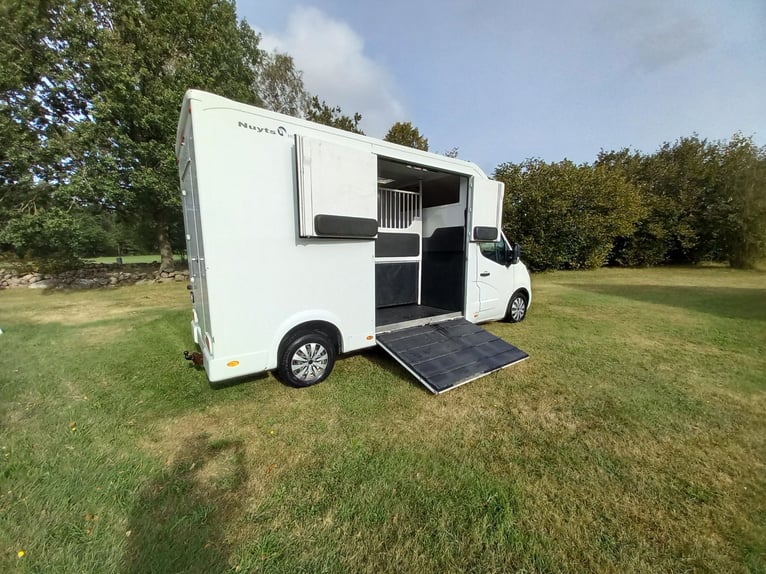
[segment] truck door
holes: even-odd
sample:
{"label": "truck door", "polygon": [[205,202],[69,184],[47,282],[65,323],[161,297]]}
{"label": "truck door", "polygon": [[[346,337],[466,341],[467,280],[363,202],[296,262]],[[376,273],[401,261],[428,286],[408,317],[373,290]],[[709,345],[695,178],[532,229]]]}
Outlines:
{"label": "truck door", "polygon": [[296,135],[296,148],[300,236],[308,238],[317,237],[331,238],[374,239],[377,234],[377,157],[371,152],[332,143],[309,137]]}
{"label": "truck door", "polygon": [[470,244],[469,260],[473,259],[471,266],[479,293],[479,311],[478,320],[489,320],[501,317],[503,313],[500,309],[504,303],[500,301],[503,288],[499,283],[504,284],[509,271],[500,258],[504,243],[501,232],[502,205],[504,186],[501,182],[481,178],[473,177],[471,181],[468,220]]}
{"label": "truck door", "polygon": [[471,178],[469,206],[469,236],[471,242],[496,241],[499,237],[500,233],[504,187],[503,183],[487,179]]}
{"label": "truck door", "polygon": [[479,320],[496,320],[504,317],[510,296],[514,290],[514,269],[508,262],[512,249],[502,233],[497,241],[478,243],[479,256],[477,257],[476,272],[476,279],[480,295],[480,301]]}

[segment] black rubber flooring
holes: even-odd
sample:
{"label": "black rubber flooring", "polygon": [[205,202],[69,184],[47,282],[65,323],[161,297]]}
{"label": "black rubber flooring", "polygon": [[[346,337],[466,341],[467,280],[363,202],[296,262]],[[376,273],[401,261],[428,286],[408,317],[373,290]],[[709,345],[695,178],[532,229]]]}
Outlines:
{"label": "black rubber flooring", "polygon": [[452,311],[422,305],[412,304],[410,305],[404,305],[388,307],[376,309],[376,326],[389,325],[417,319],[419,319],[452,313]]}
{"label": "black rubber flooring", "polygon": [[377,342],[411,372],[434,393],[439,393],[527,358],[528,354],[478,326],[463,319],[456,319],[423,326],[414,327],[377,335]]}

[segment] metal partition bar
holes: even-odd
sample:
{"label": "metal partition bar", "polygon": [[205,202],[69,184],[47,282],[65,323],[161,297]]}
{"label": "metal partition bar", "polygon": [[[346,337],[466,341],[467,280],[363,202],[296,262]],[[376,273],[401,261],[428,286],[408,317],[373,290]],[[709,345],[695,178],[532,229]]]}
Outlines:
{"label": "metal partition bar", "polygon": [[421,208],[420,193],[416,192],[399,190],[384,188],[378,188],[378,227],[384,229],[407,229],[416,218],[422,218]]}

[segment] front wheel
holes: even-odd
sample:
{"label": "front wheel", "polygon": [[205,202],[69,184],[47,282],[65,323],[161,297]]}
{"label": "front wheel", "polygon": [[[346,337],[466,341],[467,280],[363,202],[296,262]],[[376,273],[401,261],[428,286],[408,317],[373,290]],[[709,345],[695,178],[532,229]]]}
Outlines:
{"label": "front wheel", "polygon": [[526,296],[522,291],[518,291],[513,294],[509,303],[506,318],[509,322],[516,323],[521,322],[525,318],[527,310],[528,301]]}
{"label": "front wheel", "polygon": [[287,340],[280,358],[278,370],[281,379],[288,384],[295,387],[307,387],[319,383],[328,377],[334,367],[335,357],[334,347],[326,335],[320,332],[302,332],[294,335]]}

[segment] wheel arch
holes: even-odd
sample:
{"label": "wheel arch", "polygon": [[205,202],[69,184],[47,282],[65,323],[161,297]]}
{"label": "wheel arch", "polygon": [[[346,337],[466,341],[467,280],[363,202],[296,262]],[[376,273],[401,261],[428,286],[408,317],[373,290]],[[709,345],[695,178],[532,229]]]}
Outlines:
{"label": "wheel arch", "polygon": [[314,331],[320,331],[330,338],[333,343],[336,355],[340,355],[343,352],[344,344],[342,332],[338,325],[338,321],[333,317],[325,315],[314,315],[302,314],[286,321],[282,324],[275,335],[271,348],[269,359],[270,368],[276,368],[280,357],[287,340],[298,332],[305,331],[309,332]]}

